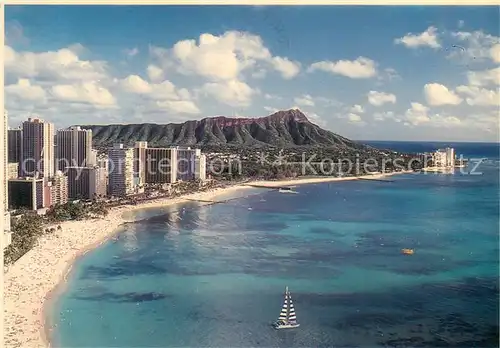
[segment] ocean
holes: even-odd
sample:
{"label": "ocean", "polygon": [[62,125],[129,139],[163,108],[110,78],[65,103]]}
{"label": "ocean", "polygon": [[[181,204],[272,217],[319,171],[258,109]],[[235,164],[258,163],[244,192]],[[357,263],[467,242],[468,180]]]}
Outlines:
{"label": "ocean", "polygon": [[[483,174],[408,174],[392,176],[390,182],[356,181],[301,185],[296,188],[298,195],[258,189],[244,192],[245,196],[222,204],[200,205],[193,202],[171,207],[142,210],[137,213],[138,222],[123,226],[119,234],[75,262],[63,293],[53,302],[49,320],[58,326],[51,339],[54,347],[418,347],[497,347],[499,335],[499,200],[499,168],[498,143],[469,148],[462,143],[466,156],[489,157],[475,170]],[[286,285],[290,289],[300,327],[289,330],[275,330],[269,325],[279,317]],[[382,146],[402,151],[409,144],[393,143]],[[402,255],[401,248],[414,248],[414,255]]]}

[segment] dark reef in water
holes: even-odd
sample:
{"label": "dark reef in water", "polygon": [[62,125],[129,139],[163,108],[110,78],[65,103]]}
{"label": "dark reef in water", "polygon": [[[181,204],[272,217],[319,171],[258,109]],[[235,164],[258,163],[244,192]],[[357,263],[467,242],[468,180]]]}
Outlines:
{"label": "dark reef in water", "polygon": [[169,295],[151,292],[145,293],[123,293],[121,294],[108,292],[104,292],[99,294],[91,295],[86,296],[78,295],[73,296],[74,299],[85,301],[101,301],[121,303],[135,303],[146,302],[162,300],[173,296]]}

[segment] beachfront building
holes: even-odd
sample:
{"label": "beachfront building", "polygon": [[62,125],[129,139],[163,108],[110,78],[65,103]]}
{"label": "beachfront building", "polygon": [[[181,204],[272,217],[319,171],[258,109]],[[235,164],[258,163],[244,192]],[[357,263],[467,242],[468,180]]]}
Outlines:
{"label": "beachfront building", "polygon": [[108,149],[108,190],[110,195],[119,197],[128,195],[134,193],[134,148],[127,148],[122,144],[115,144],[112,148]]}
{"label": "beachfront building", "polygon": [[448,146],[445,150],[446,154],[446,166],[449,167],[454,167],[455,165],[455,152],[454,148],[449,148]]}
{"label": "beachfront building", "polygon": [[68,202],[68,177],[61,171],[56,171],[55,175],[50,179],[51,185],[51,202],[53,205],[58,204],[64,204]]}
{"label": "beachfront building", "polygon": [[23,122],[22,127],[22,146],[21,153],[20,176],[25,177],[29,176],[34,177],[37,173],[41,177],[49,177],[53,176],[55,159],[54,152],[54,124],[46,122],[38,118],[29,118],[28,121]]}
{"label": "beachfront building", "polygon": [[2,232],[3,244],[4,249],[8,247],[11,243],[10,213],[8,207],[9,202],[8,197],[8,179],[7,175],[8,159],[8,113],[4,111],[3,120],[1,123],[0,140],[0,157],[2,160],[2,164],[0,170],[0,195],[1,199],[0,204],[0,220],[2,218],[0,231]]}
{"label": "beachfront building", "polygon": [[136,186],[144,185],[146,178],[146,150],[148,145],[147,141],[136,141],[134,147],[134,181]]}
{"label": "beachfront building", "polygon": [[145,172],[145,184],[164,183],[175,183],[177,180],[177,148],[147,148],[145,152],[146,159],[145,164],[146,167]]}
{"label": "beachfront building", "polygon": [[188,147],[177,147],[177,155],[178,159],[177,172],[177,180],[186,181],[194,180],[196,179],[205,180],[206,176],[206,156],[202,154],[200,149],[196,149]]}
{"label": "beachfront building", "polygon": [[444,149],[439,149],[435,151],[432,155],[432,161],[434,166],[437,167],[454,167],[455,165],[455,152],[453,148],[446,148]]}
{"label": "beachfront building", "polygon": [[200,154],[195,157],[194,165],[195,167],[195,179],[205,181],[206,179],[206,157],[205,155],[200,153]]}
{"label": "beachfront building", "polygon": [[8,187],[9,207],[12,209],[17,209],[26,208],[30,210],[37,210],[51,205],[50,204],[51,199],[50,194],[50,187],[43,178],[29,177],[23,177],[25,178],[10,179],[8,182]]}
{"label": "beachfront building", "polygon": [[68,183],[68,196],[72,199],[92,199],[106,196],[107,192],[106,172],[105,168],[96,166],[92,167],[67,167]]}
{"label": "beachfront building", "polygon": [[64,171],[66,167],[72,166],[77,167],[90,166],[96,164],[93,162],[92,141],[92,130],[84,129],[78,126],[79,127],[70,127],[66,129],[58,130],[55,138],[56,154],[56,166],[57,170]]}
{"label": "beachfront building", "polygon": [[201,155],[201,149],[192,149],[189,147],[176,147],[177,151],[177,180],[184,181],[189,181],[195,179],[195,159],[196,155]]}
{"label": "beachfront building", "polygon": [[18,128],[12,129],[11,127],[8,131],[8,142],[7,146],[8,156],[8,163],[20,163],[21,159],[22,141],[22,128]]}

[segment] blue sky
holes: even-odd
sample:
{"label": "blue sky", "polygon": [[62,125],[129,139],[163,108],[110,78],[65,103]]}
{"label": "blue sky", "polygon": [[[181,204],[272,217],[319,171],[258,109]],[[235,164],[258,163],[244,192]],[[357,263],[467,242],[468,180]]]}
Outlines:
{"label": "blue sky", "polygon": [[498,141],[499,131],[498,116],[500,69],[499,16],[497,7],[441,7],[279,6],[46,6],[6,6],[6,103],[12,127],[32,113],[63,127],[72,124],[106,123],[177,122],[217,115],[254,117],[267,115],[279,109],[300,108],[313,123],[353,139],[397,140]]}

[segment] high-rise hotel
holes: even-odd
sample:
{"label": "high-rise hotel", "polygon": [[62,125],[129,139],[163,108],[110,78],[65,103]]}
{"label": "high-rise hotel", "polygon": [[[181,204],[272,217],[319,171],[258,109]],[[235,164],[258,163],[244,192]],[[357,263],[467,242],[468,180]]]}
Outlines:
{"label": "high-rise hotel", "polygon": [[46,122],[38,118],[29,118],[28,121],[23,122],[22,127],[22,142],[20,170],[20,175],[24,177],[32,177],[37,175],[40,177],[52,177],[54,174],[54,165],[55,161],[54,150],[54,124]]}
{"label": "high-rise hotel", "polygon": [[92,130],[83,129],[80,127],[68,127],[70,128],[58,130],[55,138],[56,154],[56,169],[64,172],[67,167],[89,167],[95,165],[94,153],[92,151]]}
{"label": "high-rise hotel", "polygon": [[108,149],[108,191],[111,196],[122,197],[134,193],[134,148],[127,148],[122,144],[115,144],[113,147]]}

